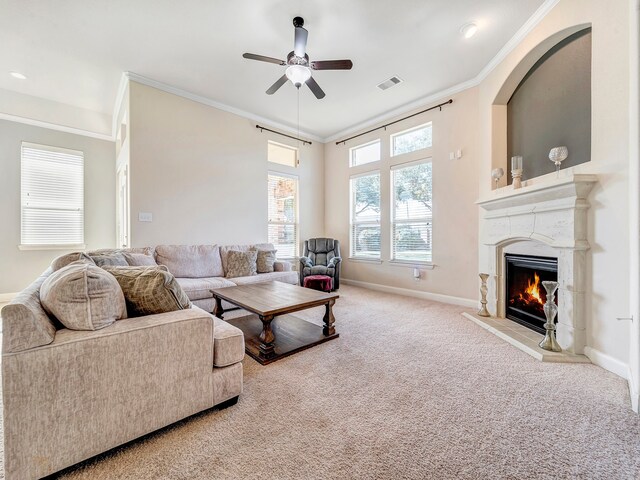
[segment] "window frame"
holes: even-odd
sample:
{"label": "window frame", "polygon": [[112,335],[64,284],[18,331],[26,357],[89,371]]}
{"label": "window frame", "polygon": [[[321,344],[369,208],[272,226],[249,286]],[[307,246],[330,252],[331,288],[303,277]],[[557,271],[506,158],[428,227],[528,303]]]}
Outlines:
{"label": "window frame", "polygon": [[357,174],[350,175],[349,180],[349,207],[350,211],[349,216],[350,220],[349,225],[349,259],[359,261],[378,263],[382,263],[382,238],[381,238],[377,257],[358,255],[354,247],[356,243],[353,238],[354,226],[358,225],[371,226],[377,226],[380,232],[380,237],[382,237],[381,212],[379,212],[377,221],[355,221],[355,201],[354,180],[364,177],[377,175],[379,182],[379,193],[380,199],[378,208],[381,210],[382,206],[382,175],[381,170],[377,169]]}
{"label": "window frame", "polygon": [[[299,193],[300,189],[300,180],[298,175],[285,173],[277,171],[268,170],[267,175],[267,189],[269,184],[269,177],[273,176],[295,180],[295,200],[294,204],[295,217],[295,221],[293,222],[272,221],[269,217],[269,211],[267,211],[267,239],[269,242],[269,225],[294,225],[294,251],[292,257],[284,256],[277,257],[280,259],[285,260],[298,260],[300,253],[299,242],[300,236],[300,229],[299,206],[300,197]],[[270,193],[268,191],[267,198],[267,210],[269,210],[269,198]]]}
{"label": "window frame", "polygon": [[[300,153],[299,149],[290,145],[267,139],[267,160],[268,164],[273,165],[278,165],[289,168],[298,168],[300,161],[299,163],[300,156],[299,158]],[[289,150],[292,150],[295,154],[294,165],[286,164],[278,162],[273,161],[269,159],[269,146],[272,145]]]}
{"label": "window frame", "polygon": [[[427,150],[433,147],[433,124],[432,120],[427,122],[395,133],[389,135],[389,139],[390,157],[392,158],[410,154]],[[428,127],[430,125],[432,137],[431,140],[431,145],[421,148],[407,152],[398,153],[394,153],[395,139],[400,136]]]}
{"label": "window frame", "polygon": [[[390,237],[390,263],[400,265],[423,265],[428,266],[433,265],[433,164],[433,157],[425,157],[418,160],[392,165],[390,167],[390,215],[389,219]],[[406,168],[414,167],[423,164],[431,164],[431,188],[432,192],[431,207],[431,219],[428,217],[423,217],[397,221],[395,217],[396,208],[395,201],[395,183],[394,172]],[[421,224],[423,223],[430,223],[431,229],[431,243],[430,258],[427,260],[395,258],[395,238],[394,231],[397,224],[411,225],[412,224]]]}
{"label": "window frame", "polygon": [[[364,165],[374,164],[381,161],[382,157],[382,139],[378,138],[371,141],[358,145],[349,148],[349,168],[360,167]],[[354,163],[354,153],[358,150],[362,148],[370,146],[378,143],[379,147],[379,159],[359,164]]]}
{"label": "window frame", "polygon": [[[83,151],[49,145],[32,143],[30,142],[22,141],[20,152],[20,243],[17,247],[21,250],[55,250],[86,249],[85,239],[85,173],[85,156]],[[25,223],[24,214],[25,210],[29,209],[25,202],[25,189],[27,188],[24,181],[25,171],[26,169],[25,148],[33,150],[39,150],[43,152],[58,153],[80,157],[81,181],[79,186],[81,199],[81,205],[78,209],[60,208],[44,208],[51,211],[79,211],[81,219],[80,223],[81,227],[81,239],[80,243],[76,242],[60,243],[27,243],[25,240]]]}

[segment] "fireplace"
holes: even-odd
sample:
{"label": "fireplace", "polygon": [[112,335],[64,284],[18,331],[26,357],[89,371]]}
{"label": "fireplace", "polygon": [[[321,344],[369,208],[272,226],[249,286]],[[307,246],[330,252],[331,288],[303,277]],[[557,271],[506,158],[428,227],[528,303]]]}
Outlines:
{"label": "fireplace", "polygon": [[546,321],[543,306],[546,301],[546,292],[542,284],[543,281],[558,281],[558,258],[510,254],[505,254],[506,286],[505,290],[506,294],[506,317],[534,331],[544,334],[545,330],[543,325]]}

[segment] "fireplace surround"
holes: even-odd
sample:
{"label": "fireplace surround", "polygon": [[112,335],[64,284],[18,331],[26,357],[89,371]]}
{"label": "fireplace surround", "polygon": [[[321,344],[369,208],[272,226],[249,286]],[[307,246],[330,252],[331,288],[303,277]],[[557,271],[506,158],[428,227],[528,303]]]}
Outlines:
{"label": "fireplace surround", "polygon": [[502,188],[476,203],[485,211],[481,220],[480,245],[480,271],[490,274],[488,286],[487,307],[494,318],[507,320],[507,300],[506,282],[507,268],[506,255],[522,255],[544,257],[557,259],[558,305],[557,328],[557,340],[566,353],[582,354],[586,345],[587,316],[589,312],[591,274],[588,253],[590,247],[588,241],[588,195],[597,180],[596,176],[566,172],[561,178],[540,178],[534,183],[515,190],[510,187]]}

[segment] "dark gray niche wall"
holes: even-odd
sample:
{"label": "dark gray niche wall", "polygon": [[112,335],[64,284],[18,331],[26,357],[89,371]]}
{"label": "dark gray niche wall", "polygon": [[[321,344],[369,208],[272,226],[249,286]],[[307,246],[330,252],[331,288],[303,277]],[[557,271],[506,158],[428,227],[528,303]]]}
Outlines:
{"label": "dark gray niche wall", "polygon": [[510,158],[515,155],[523,156],[523,179],[529,179],[555,171],[555,165],[547,158],[551,148],[564,145],[568,147],[569,156],[562,164],[562,169],[590,161],[591,153],[591,27],[569,37],[558,44],[549,51],[534,65],[521,82],[508,102],[507,111],[507,142],[508,160],[507,164],[508,184],[512,183]]}

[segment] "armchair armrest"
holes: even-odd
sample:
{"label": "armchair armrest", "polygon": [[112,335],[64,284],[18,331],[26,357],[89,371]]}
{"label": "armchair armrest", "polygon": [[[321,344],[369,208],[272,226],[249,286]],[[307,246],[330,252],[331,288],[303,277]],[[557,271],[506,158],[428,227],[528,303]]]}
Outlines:
{"label": "armchair armrest", "polygon": [[293,267],[291,263],[287,261],[283,260],[276,260],[274,263],[274,271],[277,272],[287,272],[292,271]]}
{"label": "armchair armrest", "polygon": [[303,256],[299,258],[300,262],[300,264],[304,267],[309,267],[309,268],[313,266],[313,263],[310,258],[306,257],[307,256]]}
{"label": "armchair armrest", "polygon": [[335,267],[342,261],[341,257],[333,257],[329,262],[327,265],[327,267],[332,268],[330,267]]}

